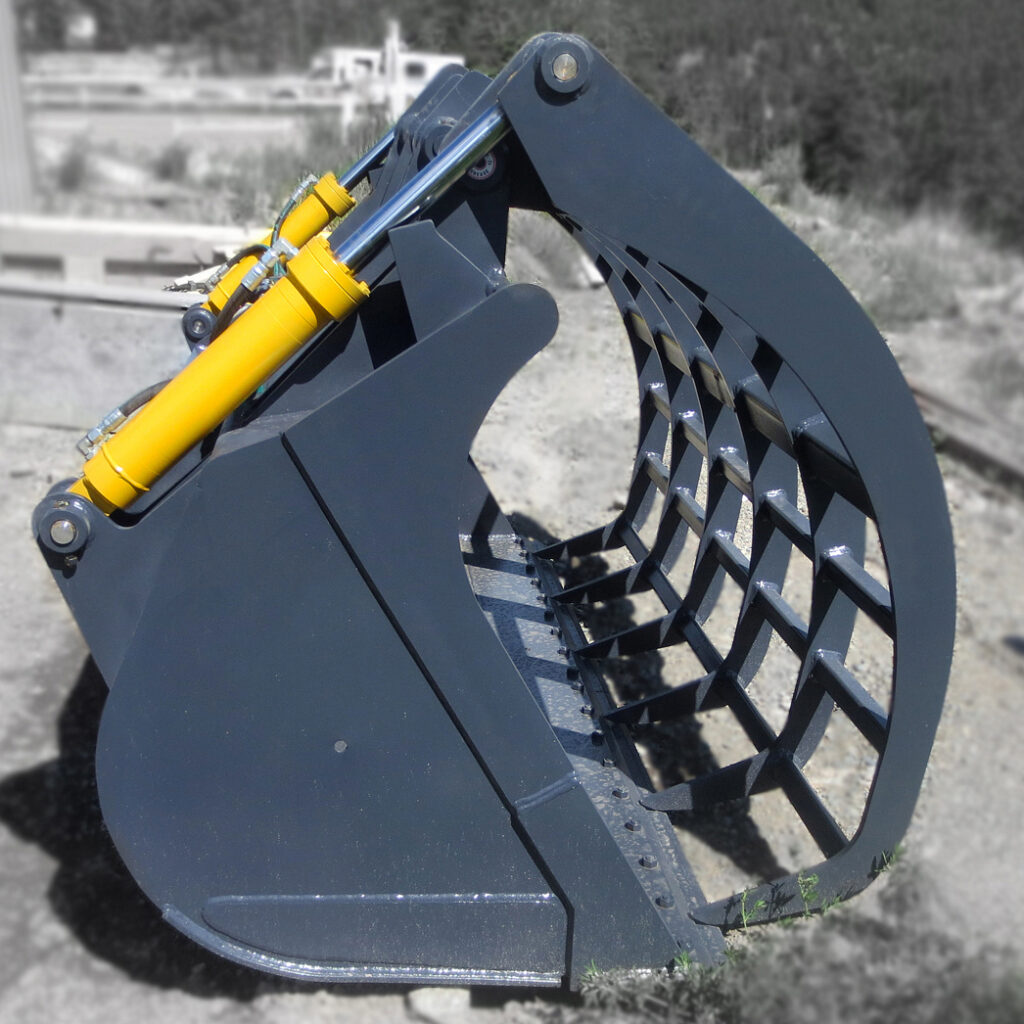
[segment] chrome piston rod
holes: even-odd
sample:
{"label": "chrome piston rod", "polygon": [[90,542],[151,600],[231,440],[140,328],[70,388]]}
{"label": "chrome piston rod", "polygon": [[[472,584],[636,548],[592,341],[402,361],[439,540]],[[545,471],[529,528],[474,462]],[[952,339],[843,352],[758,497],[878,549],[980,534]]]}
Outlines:
{"label": "chrome piston rod", "polygon": [[471,167],[490,151],[510,130],[509,122],[499,106],[493,105],[461,133],[348,237],[334,249],[334,257],[352,272],[358,271],[385,241],[388,231],[409,221],[432,204]]}
{"label": "chrome piston rod", "polygon": [[392,146],[396,132],[392,129],[379,139],[377,143],[339,177],[338,181],[342,188],[351,191],[367,174],[381,163]]}

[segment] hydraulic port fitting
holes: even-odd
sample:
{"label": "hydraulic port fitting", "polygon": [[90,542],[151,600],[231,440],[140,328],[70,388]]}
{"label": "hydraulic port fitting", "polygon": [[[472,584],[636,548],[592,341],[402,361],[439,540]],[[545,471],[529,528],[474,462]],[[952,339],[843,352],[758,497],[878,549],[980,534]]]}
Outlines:
{"label": "hydraulic port fitting", "polygon": [[268,247],[258,260],[246,273],[240,282],[240,286],[253,294],[270,273],[279,261],[292,258],[297,255],[299,250],[288,242],[285,238],[281,237]]}

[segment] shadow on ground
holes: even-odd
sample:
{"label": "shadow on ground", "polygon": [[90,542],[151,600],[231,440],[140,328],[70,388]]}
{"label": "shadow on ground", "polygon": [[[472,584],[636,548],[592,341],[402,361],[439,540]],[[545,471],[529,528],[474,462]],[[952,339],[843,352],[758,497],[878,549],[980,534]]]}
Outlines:
{"label": "shadow on ground", "polygon": [[[93,661],[87,659],[58,719],[59,758],[0,780],[0,818],[18,837],[36,844],[59,863],[47,893],[54,910],[91,953],[115,965],[133,978],[159,987],[177,988],[197,996],[232,998],[245,1001],[269,992],[312,991],[319,986],[266,975],[222,959],[202,949],[165,923],[156,907],[145,897],[122,863],[103,824],[97,796],[94,760],[96,737],[107,688]],[[357,985],[336,988],[340,995],[405,990],[380,986]]]}
{"label": "shadow on ground", "polygon": [[1004,638],[1004,644],[1011,650],[1017,654],[1024,656],[1024,636],[1014,635],[1009,635]]}

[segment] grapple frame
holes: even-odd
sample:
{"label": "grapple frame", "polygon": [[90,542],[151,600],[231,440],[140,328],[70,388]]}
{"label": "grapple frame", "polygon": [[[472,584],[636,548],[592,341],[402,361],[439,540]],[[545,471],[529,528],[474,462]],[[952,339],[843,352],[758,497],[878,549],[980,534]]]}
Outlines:
{"label": "grapple frame", "polygon": [[[110,688],[97,747],[102,812],[125,864],[174,926],[221,955],[271,972],[318,979],[573,984],[589,966],[664,965],[682,950],[705,962],[721,955],[721,930],[808,911],[862,889],[886,862],[908,825],[937,724],[950,660],[954,610],[952,543],[940,479],[925,426],[882,337],[824,264],[580,38],[550,35],[532,40],[496,79],[449,68],[398,123],[388,157],[371,171],[372,194],[336,228],[330,245],[343,252],[386,202],[482,113],[498,107],[511,130],[476,173],[436,195],[360,264],[371,295],[356,315],[324,332],[126,511],[105,515],[78,492],[59,487],[36,510],[35,532]],[[544,291],[503,278],[508,207],[549,211],[593,258],[622,314],[639,376],[640,432],[626,508],[604,527],[542,546],[517,537],[467,457],[476,431],[502,386],[554,333],[557,311]],[[706,810],[770,790],[784,794],[823,858],[746,892],[708,903],[677,842],[670,815]],[[650,723],[689,718],[728,708],[752,744],[752,755],[655,790],[634,737]],[[805,773],[832,715],[845,716],[878,756],[861,819],[843,831]],[[654,694],[628,693],[616,680],[615,663],[684,644],[701,670]],[[782,728],[772,728],[749,688],[773,637],[799,660]],[[870,694],[846,659],[857,615],[892,640],[891,699]],[[658,599],[659,614],[607,636],[595,627],[601,605],[643,594]],[[703,624],[733,584],[743,592],[730,642],[716,645]],[[813,580],[807,616],[792,608],[785,583],[790,560],[804,560]],[[878,532],[886,578],[865,569],[865,532]],[[70,518],[81,526],[72,555],[51,529]],[[573,569],[587,555],[606,558],[597,576],[581,580]],[[693,547],[693,573],[679,584],[680,553]]]}

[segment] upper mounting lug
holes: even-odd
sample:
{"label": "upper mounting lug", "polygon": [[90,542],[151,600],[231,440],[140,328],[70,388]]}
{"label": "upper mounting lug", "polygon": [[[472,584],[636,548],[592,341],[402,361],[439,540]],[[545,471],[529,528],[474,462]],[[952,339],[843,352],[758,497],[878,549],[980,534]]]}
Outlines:
{"label": "upper mounting lug", "polygon": [[542,82],[548,89],[560,95],[567,96],[575,94],[584,89],[588,82],[591,63],[590,49],[579,37],[568,35],[554,37],[540,52],[538,58],[538,68]]}

